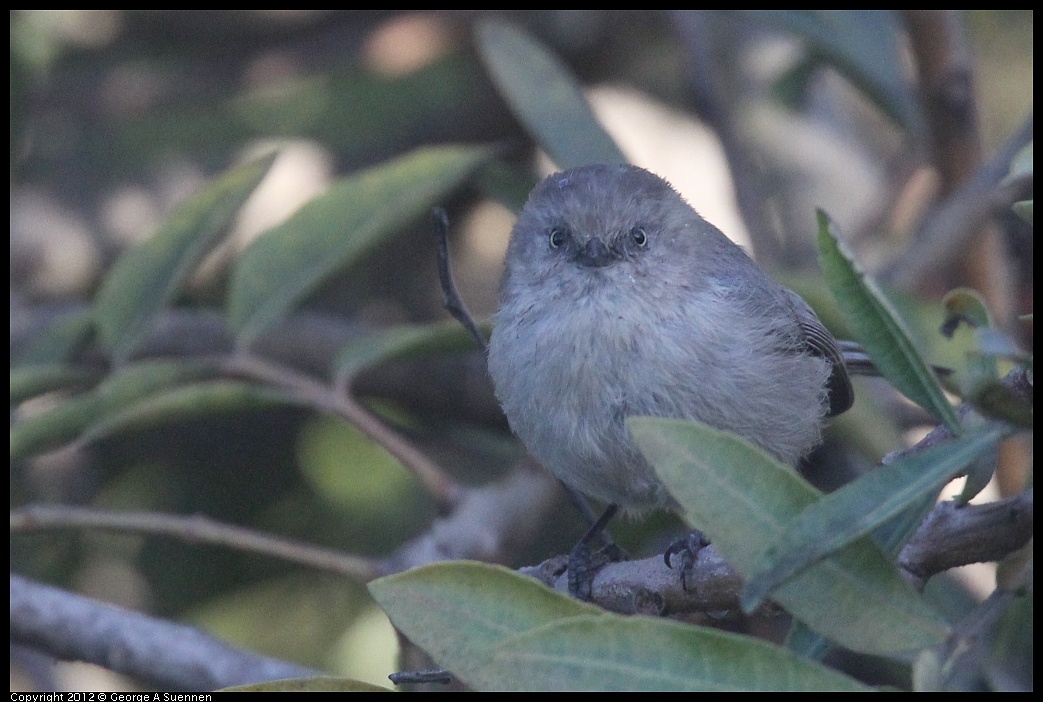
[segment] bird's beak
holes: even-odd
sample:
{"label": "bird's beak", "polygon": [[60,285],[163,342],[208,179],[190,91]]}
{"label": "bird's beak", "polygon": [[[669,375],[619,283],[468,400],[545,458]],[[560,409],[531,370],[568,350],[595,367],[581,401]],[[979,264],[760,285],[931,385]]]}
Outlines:
{"label": "bird's beak", "polygon": [[607,246],[599,237],[595,236],[589,239],[583,246],[576,251],[574,258],[577,263],[585,267],[596,268],[600,268],[608,265],[617,260],[618,257],[611,247]]}

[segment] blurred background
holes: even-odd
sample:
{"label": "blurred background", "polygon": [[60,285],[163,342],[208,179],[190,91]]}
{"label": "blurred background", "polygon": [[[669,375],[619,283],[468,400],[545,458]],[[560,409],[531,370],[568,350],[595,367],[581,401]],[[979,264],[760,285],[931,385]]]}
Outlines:
{"label": "blurred background", "polygon": [[[13,360],[44,330],[87,305],[119,253],[148,238],[176,205],[210,178],[274,146],[280,153],[270,173],[243,210],[227,243],[208,257],[178,302],[186,311],[220,308],[235,257],[255,238],[342,177],[428,144],[487,143],[498,149],[498,163],[445,203],[450,215],[455,273],[463,296],[479,320],[491,315],[514,211],[537,178],[554,170],[499,96],[474,48],[474,22],[495,14],[524,28],[556,54],[581,82],[595,113],[631,161],[667,177],[704,216],[754,253],[763,265],[814,303],[825,294],[814,272],[815,207],[822,207],[838,222],[863,264],[909,293],[908,305],[931,304],[956,283],[978,286],[1002,321],[1031,311],[1031,236],[1015,219],[996,236],[1004,273],[969,248],[950,265],[903,277],[902,255],[926,212],[960,184],[931,154],[931,129],[911,90],[868,96],[784,13],[621,11],[24,11],[11,11],[11,348]],[[352,553],[382,557],[429,528],[437,510],[431,499],[394,459],[341,422],[298,409],[278,409],[162,427],[51,452],[11,466],[11,505],[45,502],[208,516]],[[380,684],[398,667],[395,633],[359,583],[232,551],[155,538],[71,531],[12,536],[12,570],[130,608],[195,624],[253,650]],[[479,354],[426,365],[401,365],[367,373],[359,387],[403,432],[461,480],[481,485],[505,474],[520,456],[490,393]],[[1033,12],[968,11],[957,15],[968,67],[976,144],[963,176],[1003,146],[1032,113]],[[366,329],[445,318],[428,224],[419,220],[367,260],[322,288],[308,305],[309,312]],[[90,665],[65,664],[53,669],[27,651],[13,650],[12,689],[108,689],[137,686]],[[899,17],[877,15],[854,51],[883,51],[898,77],[915,86],[917,61]],[[504,558],[510,566],[527,565],[568,550],[583,526],[562,500],[553,529],[533,535]],[[661,547],[680,525],[660,517],[617,528],[625,546],[640,553]],[[871,462],[902,432],[924,429],[911,423],[895,426],[864,453]],[[838,20],[838,35],[850,38],[855,13]]]}

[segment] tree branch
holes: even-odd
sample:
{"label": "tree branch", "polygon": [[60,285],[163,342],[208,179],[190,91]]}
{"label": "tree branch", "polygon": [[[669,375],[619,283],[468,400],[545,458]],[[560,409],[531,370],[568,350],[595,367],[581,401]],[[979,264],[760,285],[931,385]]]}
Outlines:
{"label": "tree branch", "polygon": [[287,678],[321,676],[321,672],[238,649],[194,628],[160,620],[10,574],[10,618],[12,642],[45,650],[62,659],[94,663],[168,690],[207,691],[231,686]]}
{"label": "tree branch", "polygon": [[899,554],[898,565],[920,581],[925,581],[933,575],[955,567],[980,562],[996,561],[1024,546],[1033,535],[1033,490],[1029,489],[1006,499],[980,505],[960,504],[955,501],[942,502],[932,511]]}
{"label": "tree branch", "polygon": [[451,506],[461,499],[464,489],[434,462],[363,407],[348,394],[336,391],[327,385],[308,376],[253,355],[239,354],[223,361],[223,367],[230,373],[263,382],[290,394],[308,406],[325,411],[342,418],[385,449],[415,475],[435,499],[444,507]]}
{"label": "tree branch", "polygon": [[30,505],[9,513],[11,534],[60,529],[97,529],[124,533],[157,535],[177,538],[186,542],[220,546],[271,557],[337,574],[364,583],[378,575],[379,567],[375,561],[257,532],[253,530],[222,523],[201,515],[184,516],[151,512],[118,512],[59,505]]}
{"label": "tree branch", "polygon": [[1026,192],[1031,192],[1032,180],[1015,182],[1006,187],[997,187],[1009,171],[1011,161],[1021,148],[1031,141],[1033,136],[1033,119],[1031,114],[1022,125],[989,161],[985,163],[921,222],[910,247],[880,276],[885,282],[902,289],[911,289],[924,280],[932,279],[932,273],[953,268],[964,254],[970,242],[980,231],[987,219],[998,211],[1008,209],[1013,202],[1026,197]]}

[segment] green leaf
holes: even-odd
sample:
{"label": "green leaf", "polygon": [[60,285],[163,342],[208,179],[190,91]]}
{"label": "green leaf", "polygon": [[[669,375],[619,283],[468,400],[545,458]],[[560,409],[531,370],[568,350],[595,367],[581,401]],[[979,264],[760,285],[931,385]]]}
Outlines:
{"label": "green leaf", "polygon": [[950,337],[959,324],[964,323],[974,328],[989,327],[993,326],[990,314],[983,296],[972,288],[960,287],[950,291],[943,297],[942,301],[945,317],[941,327],[942,333]]}
{"label": "green leaf", "polygon": [[1010,168],[1007,176],[1000,182],[1002,186],[1018,178],[1031,175],[1033,174],[1033,161],[1034,139],[1020,149],[1011,162]]}
{"label": "green leaf", "polygon": [[101,343],[116,364],[125,362],[148,333],[157,316],[176,294],[180,285],[206,253],[216,245],[241,207],[267,173],[275,158],[273,154],[232,170],[181,205],[149,240],[125,252],[106,275],[96,298],[93,309]]}
{"label": "green leaf", "polygon": [[884,10],[756,10],[746,12],[755,17],[797,34],[807,41],[815,56],[826,60],[879,106],[889,116],[912,130],[922,129],[922,119],[907,76],[904,60],[906,51],[894,11]]}
{"label": "green leaf", "polygon": [[[999,463],[999,446],[993,446],[992,450],[982,452],[971,461],[957,476],[962,474],[966,477],[960,493],[953,500],[959,504],[966,504],[984,490],[994,476]],[[981,420],[975,416],[974,420]],[[908,536],[912,536],[912,530]]]}
{"label": "green leaf", "polygon": [[513,212],[517,213],[522,209],[530,192],[538,182],[531,170],[499,161],[492,161],[485,165],[476,172],[475,179],[475,184],[481,192]]}
{"label": "green leaf", "polygon": [[64,389],[79,389],[89,385],[99,378],[97,371],[61,364],[47,364],[14,367],[10,372],[10,401],[12,407],[27,399],[49,392]]}
{"label": "green leaf", "polygon": [[932,495],[923,498],[920,503],[912,506],[908,509],[873,531],[873,537],[876,543],[894,560],[900,553],[904,546],[934,508],[937,503],[937,495]]}
{"label": "green leaf", "polygon": [[34,337],[18,355],[17,365],[38,365],[66,363],[73,359],[91,340],[95,331],[94,313],[87,308],[67,315],[52,323],[44,330]]}
{"label": "green leaf", "polygon": [[268,327],[288,313],[328,278],[358,261],[453,190],[479,165],[491,155],[487,148],[454,146],[425,148],[337,182],[323,195],[306,204],[286,222],[262,234],[244,253],[233,273],[227,315],[242,345],[248,345]]}
{"label": "green leaf", "polygon": [[252,411],[297,402],[294,398],[276,390],[245,381],[219,379],[159,389],[148,396],[106,413],[88,424],[81,436],[82,441],[93,441],[116,434],[140,431],[144,429],[213,415]]}
{"label": "green leaf", "polygon": [[781,583],[832,553],[856,541],[890,519],[919,504],[924,497],[936,494],[978,456],[996,445],[1004,431],[993,428],[959,438],[906,456],[892,464],[880,467],[814,502],[789,524],[778,539],[765,551],[752,569],[742,595],[743,608],[754,609]]}
{"label": "green leaf", "polygon": [[217,371],[211,364],[174,361],[161,361],[136,364],[127,367],[118,374],[107,379],[90,392],[73,398],[43,413],[15,423],[10,430],[10,452],[12,461],[42,451],[59,447],[78,438],[87,427],[123,410],[127,406],[141,399],[149,397],[162,390],[213,376]]}
{"label": "green leaf", "polygon": [[819,232],[819,255],[821,268],[837,302],[855,335],[879,370],[899,391],[943,421],[954,434],[960,433],[961,427],[954,409],[945,397],[937,378],[916,348],[906,327],[876,283],[857,267],[852,255],[836,233],[834,224],[824,212],[818,210]]}
{"label": "green leaf", "polygon": [[[1011,163],[1010,171],[1000,184],[1004,185],[1019,178],[1030,177],[1033,173],[1033,155],[1034,141],[1030,141],[1027,145],[1022,148],[1014,158]],[[1031,226],[1033,222],[1033,204],[1034,200],[1030,198],[1013,203],[1012,208],[1013,212]]]}
{"label": "green leaf", "polygon": [[[705,531],[727,560],[744,578],[749,578],[765,550],[792,521],[819,498],[821,494],[787,467],[736,436],[701,424],[669,419],[632,418],[627,423],[638,445],[672,495],[680,502],[691,525]],[[772,598],[814,630],[855,651],[884,655],[921,648],[938,642],[945,634],[944,622],[902,578],[873,541],[863,538],[804,571],[779,588]]]}
{"label": "green leaf", "polygon": [[535,580],[499,566],[473,562],[452,562],[429,565],[372,581],[368,586],[370,592],[398,630],[430,654],[437,664],[448,669],[469,683],[479,680],[490,661],[491,649],[508,637],[563,618],[582,614],[601,615],[604,610],[553,591]]}
{"label": "green leaf", "polygon": [[[169,142],[180,137],[198,141],[197,150],[236,149],[243,141],[260,138],[294,138],[320,143],[344,162],[356,163],[373,159],[375,155],[393,153],[404,144],[416,143],[419,134],[460,134],[457,125],[476,123],[488,118],[488,86],[481,67],[466,50],[448,52],[416,69],[389,76],[353,61],[338,61],[322,72],[304,71],[262,82],[257,88],[241,91],[229,101],[197,114],[177,115],[192,120],[188,127],[174,125],[162,130],[160,136]],[[194,130],[219,129],[221,134],[200,136]],[[151,134],[161,130],[153,125]]]}
{"label": "green leaf", "polygon": [[597,120],[574,77],[562,63],[532,37],[512,25],[496,19],[488,19],[478,23],[476,39],[479,53],[493,81],[516,116],[534,139],[561,169],[596,163],[627,163],[627,159]]}
{"label": "green leaf", "polygon": [[1033,208],[1034,200],[1022,200],[1012,204],[1012,209],[1015,214],[1031,226],[1033,225]]}
{"label": "green leaf", "polygon": [[499,566],[479,563],[457,562],[426,566],[371,582],[370,592],[402,633],[432,656],[433,660],[478,690],[511,690],[796,689],[866,689],[853,680],[772,645],[755,639],[658,619],[614,615],[551,590],[536,581]]}
{"label": "green leaf", "polygon": [[[992,328],[992,320],[984,299],[980,294],[970,288],[956,288],[945,295],[942,301],[945,317],[940,328],[941,333],[948,338],[952,339],[962,324],[977,332],[986,332]],[[975,388],[997,381],[999,376],[997,358],[981,352],[980,348],[968,350],[964,353],[965,363],[955,369],[953,374],[942,379],[946,387],[966,398],[974,393]]]}
{"label": "green leaf", "polygon": [[828,639],[810,628],[798,619],[794,619],[786,638],[785,643],[786,648],[800,656],[820,661],[829,651],[831,647]]}
{"label": "green leaf", "polygon": [[638,692],[673,691],[741,692],[754,691],[872,691],[856,680],[772,644],[754,638],[663,619],[617,615],[595,616],[574,616],[507,638],[491,651],[492,661],[478,688],[504,690]]}
{"label": "green leaf", "polygon": [[[456,319],[424,325],[407,325],[392,327],[372,333],[346,344],[339,352],[334,363],[335,374],[342,380],[350,379],[366,368],[388,361],[415,358],[437,353],[476,351],[476,343]],[[486,334],[490,327],[488,323],[480,326]]]}

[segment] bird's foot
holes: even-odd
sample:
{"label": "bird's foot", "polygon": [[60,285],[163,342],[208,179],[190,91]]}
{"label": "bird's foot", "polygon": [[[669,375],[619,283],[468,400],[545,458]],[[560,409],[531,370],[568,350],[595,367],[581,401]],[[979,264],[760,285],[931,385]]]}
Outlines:
{"label": "bird's foot", "polygon": [[699,530],[694,530],[686,536],[676,541],[668,547],[664,553],[664,562],[668,568],[673,568],[672,559],[676,556],[680,556],[679,566],[682,586],[683,590],[688,590],[686,575],[695,564],[700,551],[711,543],[704,533]]}

